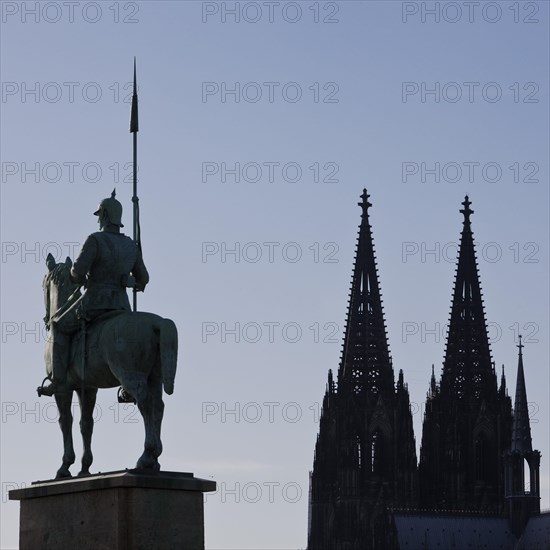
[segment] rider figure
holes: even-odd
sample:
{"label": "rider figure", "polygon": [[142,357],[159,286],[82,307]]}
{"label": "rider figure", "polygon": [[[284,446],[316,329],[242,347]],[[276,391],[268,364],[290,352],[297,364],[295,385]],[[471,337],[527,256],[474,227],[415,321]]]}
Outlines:
{"label": "rider figure", "polygon": [[131,238],[120,233],[122,210],[122,205],[115,197],[115,190],[110,197],[102,200],[96,212],[100,230],[90,235],[84,243],[80,253],[70,271],[70,278],[74,283],[86,285],[87,291],[70,306],[52,317],[50,325],[51,333],[50,359],[52,366],[52,381],[49,386],[37,388],[39,395],[51,396],[63,387],[69,362],[72,337],[80,327],[83,320],[89,322],[106,312],[119,310],[132,311],[125,287],[133,287],[142,292],[149,281],[149,276],[143,261],[140,247]]}

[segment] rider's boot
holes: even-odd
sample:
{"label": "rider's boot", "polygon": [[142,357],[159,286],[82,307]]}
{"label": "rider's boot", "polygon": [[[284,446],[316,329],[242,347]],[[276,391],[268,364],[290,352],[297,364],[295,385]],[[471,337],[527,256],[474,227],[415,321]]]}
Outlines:
{"label": "rider's boot", "polygon": [[52,366],[52,376],[50,386],[44,387],[45,378],[43,385],[37,388],[38,396],[52,396],[59,391],[64,381],[69,359],[70,348],[67,336],[58,330],[52,330],[50,336],[53,339],[49,347],[50,359]]}

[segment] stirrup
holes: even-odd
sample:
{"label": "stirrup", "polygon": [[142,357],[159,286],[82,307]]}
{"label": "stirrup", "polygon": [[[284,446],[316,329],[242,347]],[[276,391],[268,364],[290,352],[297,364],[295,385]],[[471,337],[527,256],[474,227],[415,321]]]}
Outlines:
{"label": "stirrup", "polygon": [[[50,395],[44,392],[44,390],[48,390],[54,382],[52,380],[49,376],[46,376],[43,380],[40,387],[37,388],[37,393],[39,397],[44,396],[42,395],[52,396],[54,392]],[[44,383],[48,380],[50,381],[50,386],[44,387]]]}
{"label": "stirrup", "polygon": [[136,401],[130,393],[121,386],[118,389],[117,395],[118,403],[129,403],[136,404]]}

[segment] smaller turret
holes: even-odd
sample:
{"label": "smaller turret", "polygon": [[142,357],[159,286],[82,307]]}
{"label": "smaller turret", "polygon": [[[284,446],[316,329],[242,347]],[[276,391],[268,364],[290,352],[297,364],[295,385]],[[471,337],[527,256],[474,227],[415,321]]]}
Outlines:
{"label": "smaller turret", "polygon": [[[508,505],[509,518],[514,534],[520,536],[526,525],[530,515],[540,512],[540,451],[532,449],[532,443],[523,363],[522,342],[523,337],[519,336],[518,368],[513,416],[511,448],[506,454],[505,494]],[[525,477],[528,470],[528,479]]]}

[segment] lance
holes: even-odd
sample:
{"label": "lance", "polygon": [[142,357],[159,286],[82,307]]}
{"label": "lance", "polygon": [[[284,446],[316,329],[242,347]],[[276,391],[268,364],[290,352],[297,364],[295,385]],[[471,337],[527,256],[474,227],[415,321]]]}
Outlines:
{"label": "lance", "polygon": [[[134,57],[133,92],[131,106],[130,131],[133,135],[133,194],[132,198],[133,208],[133,239],[141,253],[141,242],[139,216],[139,201],[137,193],[137,134],[139,130],[138,117],[138,102],[136,76],[136,58]],[[137,290],[134,285],[133,292],[133,311],[137,311]]]}

